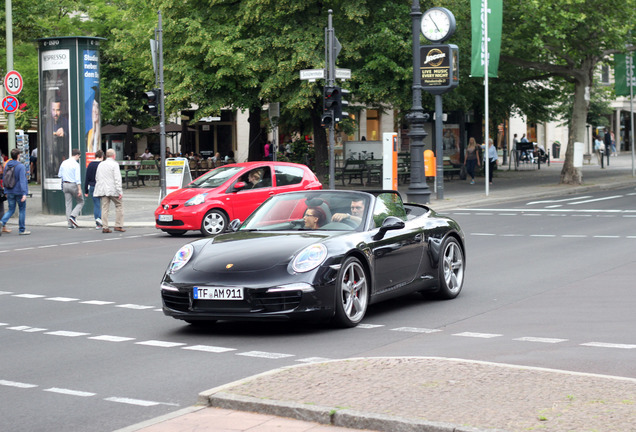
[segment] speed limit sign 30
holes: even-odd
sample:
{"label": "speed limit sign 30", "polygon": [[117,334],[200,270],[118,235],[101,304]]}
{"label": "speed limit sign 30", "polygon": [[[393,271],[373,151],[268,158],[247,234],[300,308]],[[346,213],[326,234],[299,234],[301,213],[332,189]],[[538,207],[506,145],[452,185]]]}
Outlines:
{"label": "speed limit sign 30", "polygon": [[23,86],[23,81],[22,77],[18,71],[12,70],[7,73],[4,80],[4,85],[6,92],[10,95],[15,95],[19,94],[22,90]]}

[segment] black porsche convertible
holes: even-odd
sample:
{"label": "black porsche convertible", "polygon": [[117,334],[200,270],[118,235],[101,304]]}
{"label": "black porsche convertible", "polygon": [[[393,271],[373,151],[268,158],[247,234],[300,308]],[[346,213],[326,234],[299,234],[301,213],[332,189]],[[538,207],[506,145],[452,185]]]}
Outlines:
{"label": "black porsche convertible", "polygon": [[166,315],[192,323],[198,323],[222,320],[284,320],[295,319],[332,320],[337,326],[352,327],[361,322],[370,304],[411,292],[431,292],[443,299],[452,299],[459,295],[463,285],[466,265],[464,235],[458,224],[450,218],[439,215],[425,205],[403,203],[399,192],[386,190],[374,192],[320,190],[279,194],[269,198],[242,224],[236,220],[231,223],[231,231],[184,245],[175,255],[166,271],[161,284],[163,310]]}

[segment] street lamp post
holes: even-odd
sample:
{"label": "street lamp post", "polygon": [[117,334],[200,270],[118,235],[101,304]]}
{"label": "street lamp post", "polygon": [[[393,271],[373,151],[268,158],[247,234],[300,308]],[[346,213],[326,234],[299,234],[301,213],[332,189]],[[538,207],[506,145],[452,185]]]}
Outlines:
{"label": "street lamp post", "polygon": [[426,182],[423,153],[424,149],[424,139],[427,135],[423,125],[428,120],[428,115],[423,113],[421,92],[422,93],[420,65],[420,33],[422,14],[420,9],[419,0],[413,0],[411,9],[413,46],[413,64],[412,107],[407,117],[410,127],[408,135],[410,139],[411,161],[411,168],[410,183],[407,192],[408,201],[416,203],[425,204],[430,202],[430,190]]}

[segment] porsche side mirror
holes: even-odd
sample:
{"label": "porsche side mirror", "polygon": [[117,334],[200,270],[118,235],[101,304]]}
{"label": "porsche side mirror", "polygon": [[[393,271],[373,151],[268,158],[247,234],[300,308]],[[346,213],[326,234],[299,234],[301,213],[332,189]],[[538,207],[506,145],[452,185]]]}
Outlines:
{"label": "porsche side mirror", "polygon": [[234,219],[229,223],[229,227],[232,232],[236,232],[239,228],[241,225],[241,221],[238,219]]}
{"label": "porsche side mirror", "polygon": [[388,216],[383,222],[378,233],[372,238],[375,240],[379,240],[383,238],[387,231],[394,230],[403,229],[405,226],[405,222],[398,218],[393,216]]}

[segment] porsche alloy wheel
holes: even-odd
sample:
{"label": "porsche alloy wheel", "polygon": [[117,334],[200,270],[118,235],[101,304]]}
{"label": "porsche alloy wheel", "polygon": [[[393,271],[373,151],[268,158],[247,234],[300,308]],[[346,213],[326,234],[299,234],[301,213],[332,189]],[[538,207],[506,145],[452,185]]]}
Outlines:
{"label": "porsche alloy wheel", "polygon": [[440,297],[446,299],[452,299],[458,296],[462,288],[463,284],[465,263],[462,250],[457,240],[452,237],[448,237],[444,242],[442,250],[443,252],[440,258],[439,269],[440,286],[439,293]]}
{"label": "porsche alloy wheel", "polygon": [[212,210],[207,212],[203,218],[201,226],[201,230],[202,234],[207,236],[216,235],[222,233],[227,228],[228,222],[227,218],[224,213],[218,210]]}
{"label": "porsche alloy wheel", "polygon": [[366,273],[363,266],[357,258],[351,257],[346,260],[341,268],[336,285],[336,308],[334,320],[337,325],[344,327],[354,327],[362,320],[367,310],[369,289],[368,280]]}

